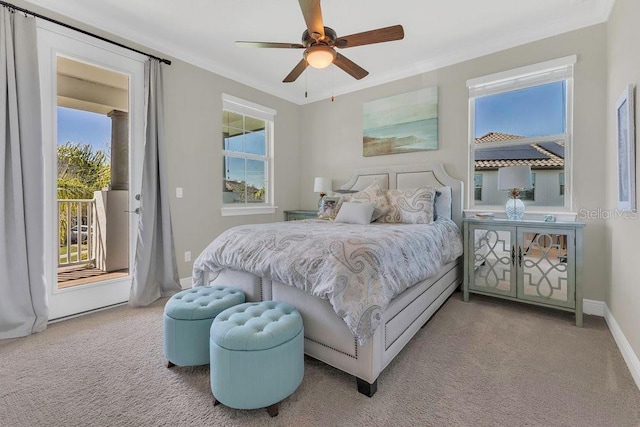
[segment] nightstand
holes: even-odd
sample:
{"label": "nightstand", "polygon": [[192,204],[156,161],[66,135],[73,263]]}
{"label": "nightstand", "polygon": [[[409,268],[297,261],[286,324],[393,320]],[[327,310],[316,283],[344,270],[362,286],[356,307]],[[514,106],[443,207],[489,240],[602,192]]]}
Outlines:
{"label": "nightstand", "polygon": [[511,220],[466,218],[463,220],[464,236],[464,279],[463,288],[465,301],[469,301],[469,293],[481,294],[574,312],[576,326],[582,326],[583,299],[581,278],[583,261],[582,234],[585,223],[571,222],[516,221]]}
{"label": "nightstand", "polygon": [[310,219],[315,219],[319,216],[317,211],[303,210],[290,210],[288,211],[284,211],[285,217],[285,221],[299,220]]}

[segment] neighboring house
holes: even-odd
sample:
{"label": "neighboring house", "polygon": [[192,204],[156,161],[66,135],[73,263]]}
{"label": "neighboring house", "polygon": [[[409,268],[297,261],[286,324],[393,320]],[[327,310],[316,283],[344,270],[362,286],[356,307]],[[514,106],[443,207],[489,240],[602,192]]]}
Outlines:
{"label": "neighboring house", "polygon": [[248,187],[244,181],[224,180],[225,185],[223,193],[224,203],[242,203],[246,202],[251,203],[253,202],[260,203],[264,202],[264,188],[259,189],[249,184]]}
{"label": "neighboring house", "polygon": [[[503,205],[508,197],[506,192],[498,190],[497,183],[498,168],[520,165],[531,166],[533,189],[521,192],[520,197],[528,205],[553,206],[562,206],[564,194],[564,147],[562,143],[556,142],[544,142],[508,148],[502,147],[489,148],[475,151],[474,200],[476,205]],[[523,136],[494,132],[490,132],[474,140],[477,145],[489,142],[522,139]]]}

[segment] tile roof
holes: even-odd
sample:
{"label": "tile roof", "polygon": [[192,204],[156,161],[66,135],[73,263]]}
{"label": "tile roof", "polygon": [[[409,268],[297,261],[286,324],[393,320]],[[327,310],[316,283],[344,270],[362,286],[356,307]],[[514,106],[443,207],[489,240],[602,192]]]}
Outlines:
{"label": "tile roof", "polygon": [[[558,141],[554,142],[534,143],[526,145],[489,148],[475,151],[475,170],[487,170],[496,169],[502,167],[520,165],[529,165],[533,169],[557,169],[564,168],[564,146],[562,142]],[[521,139],[525,137],[521,136],[497,132],[490,132],[474,140],[478,144],[510,140]]]}

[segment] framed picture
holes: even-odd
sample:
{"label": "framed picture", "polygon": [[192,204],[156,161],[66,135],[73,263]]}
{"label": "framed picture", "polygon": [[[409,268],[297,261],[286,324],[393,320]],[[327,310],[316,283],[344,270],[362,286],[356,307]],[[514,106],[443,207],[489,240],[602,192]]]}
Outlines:
{"label": "framed picture", "polygon": [[318,218],[323,219],[334,219],[336,214],[336,208],[340,197],[333,197],[325,196],[322,200],[319,210],[318,214]]}
{"label": "framed picture", "polygon": [[363,104],[363,156],[367,157],[427,150],[436,150],[438,146],[438,88],[435,86],[368,102]]}
{"label": "framed picture", "polygon": [[635,136],[634,119],[635,115],[634,110],[634,86],[629,84],[616,103],[617,143],[617,164],[618,198],[617,206],[618,210],[636,212],[635,166]]}

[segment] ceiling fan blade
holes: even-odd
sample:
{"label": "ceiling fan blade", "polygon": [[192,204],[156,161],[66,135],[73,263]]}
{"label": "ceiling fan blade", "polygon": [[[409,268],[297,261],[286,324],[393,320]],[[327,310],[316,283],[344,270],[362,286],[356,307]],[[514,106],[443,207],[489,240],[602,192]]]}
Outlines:
{"label": "ceiling fan blade", "polygon": [[307,67],[308,65],[307,61],[303,58],[284,79],[283,82],[287,83],[290,82],[294,82],[302,73]]}
{"label": "ceiling fan blade", "polygon": [[294,49],[305,48],[305,46],[301,44],[295,43],[264,42],[242,41],[236,41],[235,44],[237,47],[248,48],[281,48]]}
{"label": "ceiling fan blade", "polygon": [[377,43],[404,39],[404,31],[402,25],[396,25],[394,26],[386,27],[354,34],[338,38],[335,42],[335,46],[339,48],[346,48]]}
{"label": "ceiling fan blade", "polygon": [[298,0],[309,34],[313,37],[314,32],[319,35],[318,39],[322,39],[325,36],[323,20],[320,3],[320,0]]}
{"label": "ceiling fan blade", "polygon": [[363,78],[369,74],[368,72],[358,65],[341,54],[336,52],[336,57],[332,63],[337,66],[343,70],[356,79],[359,80]]}

